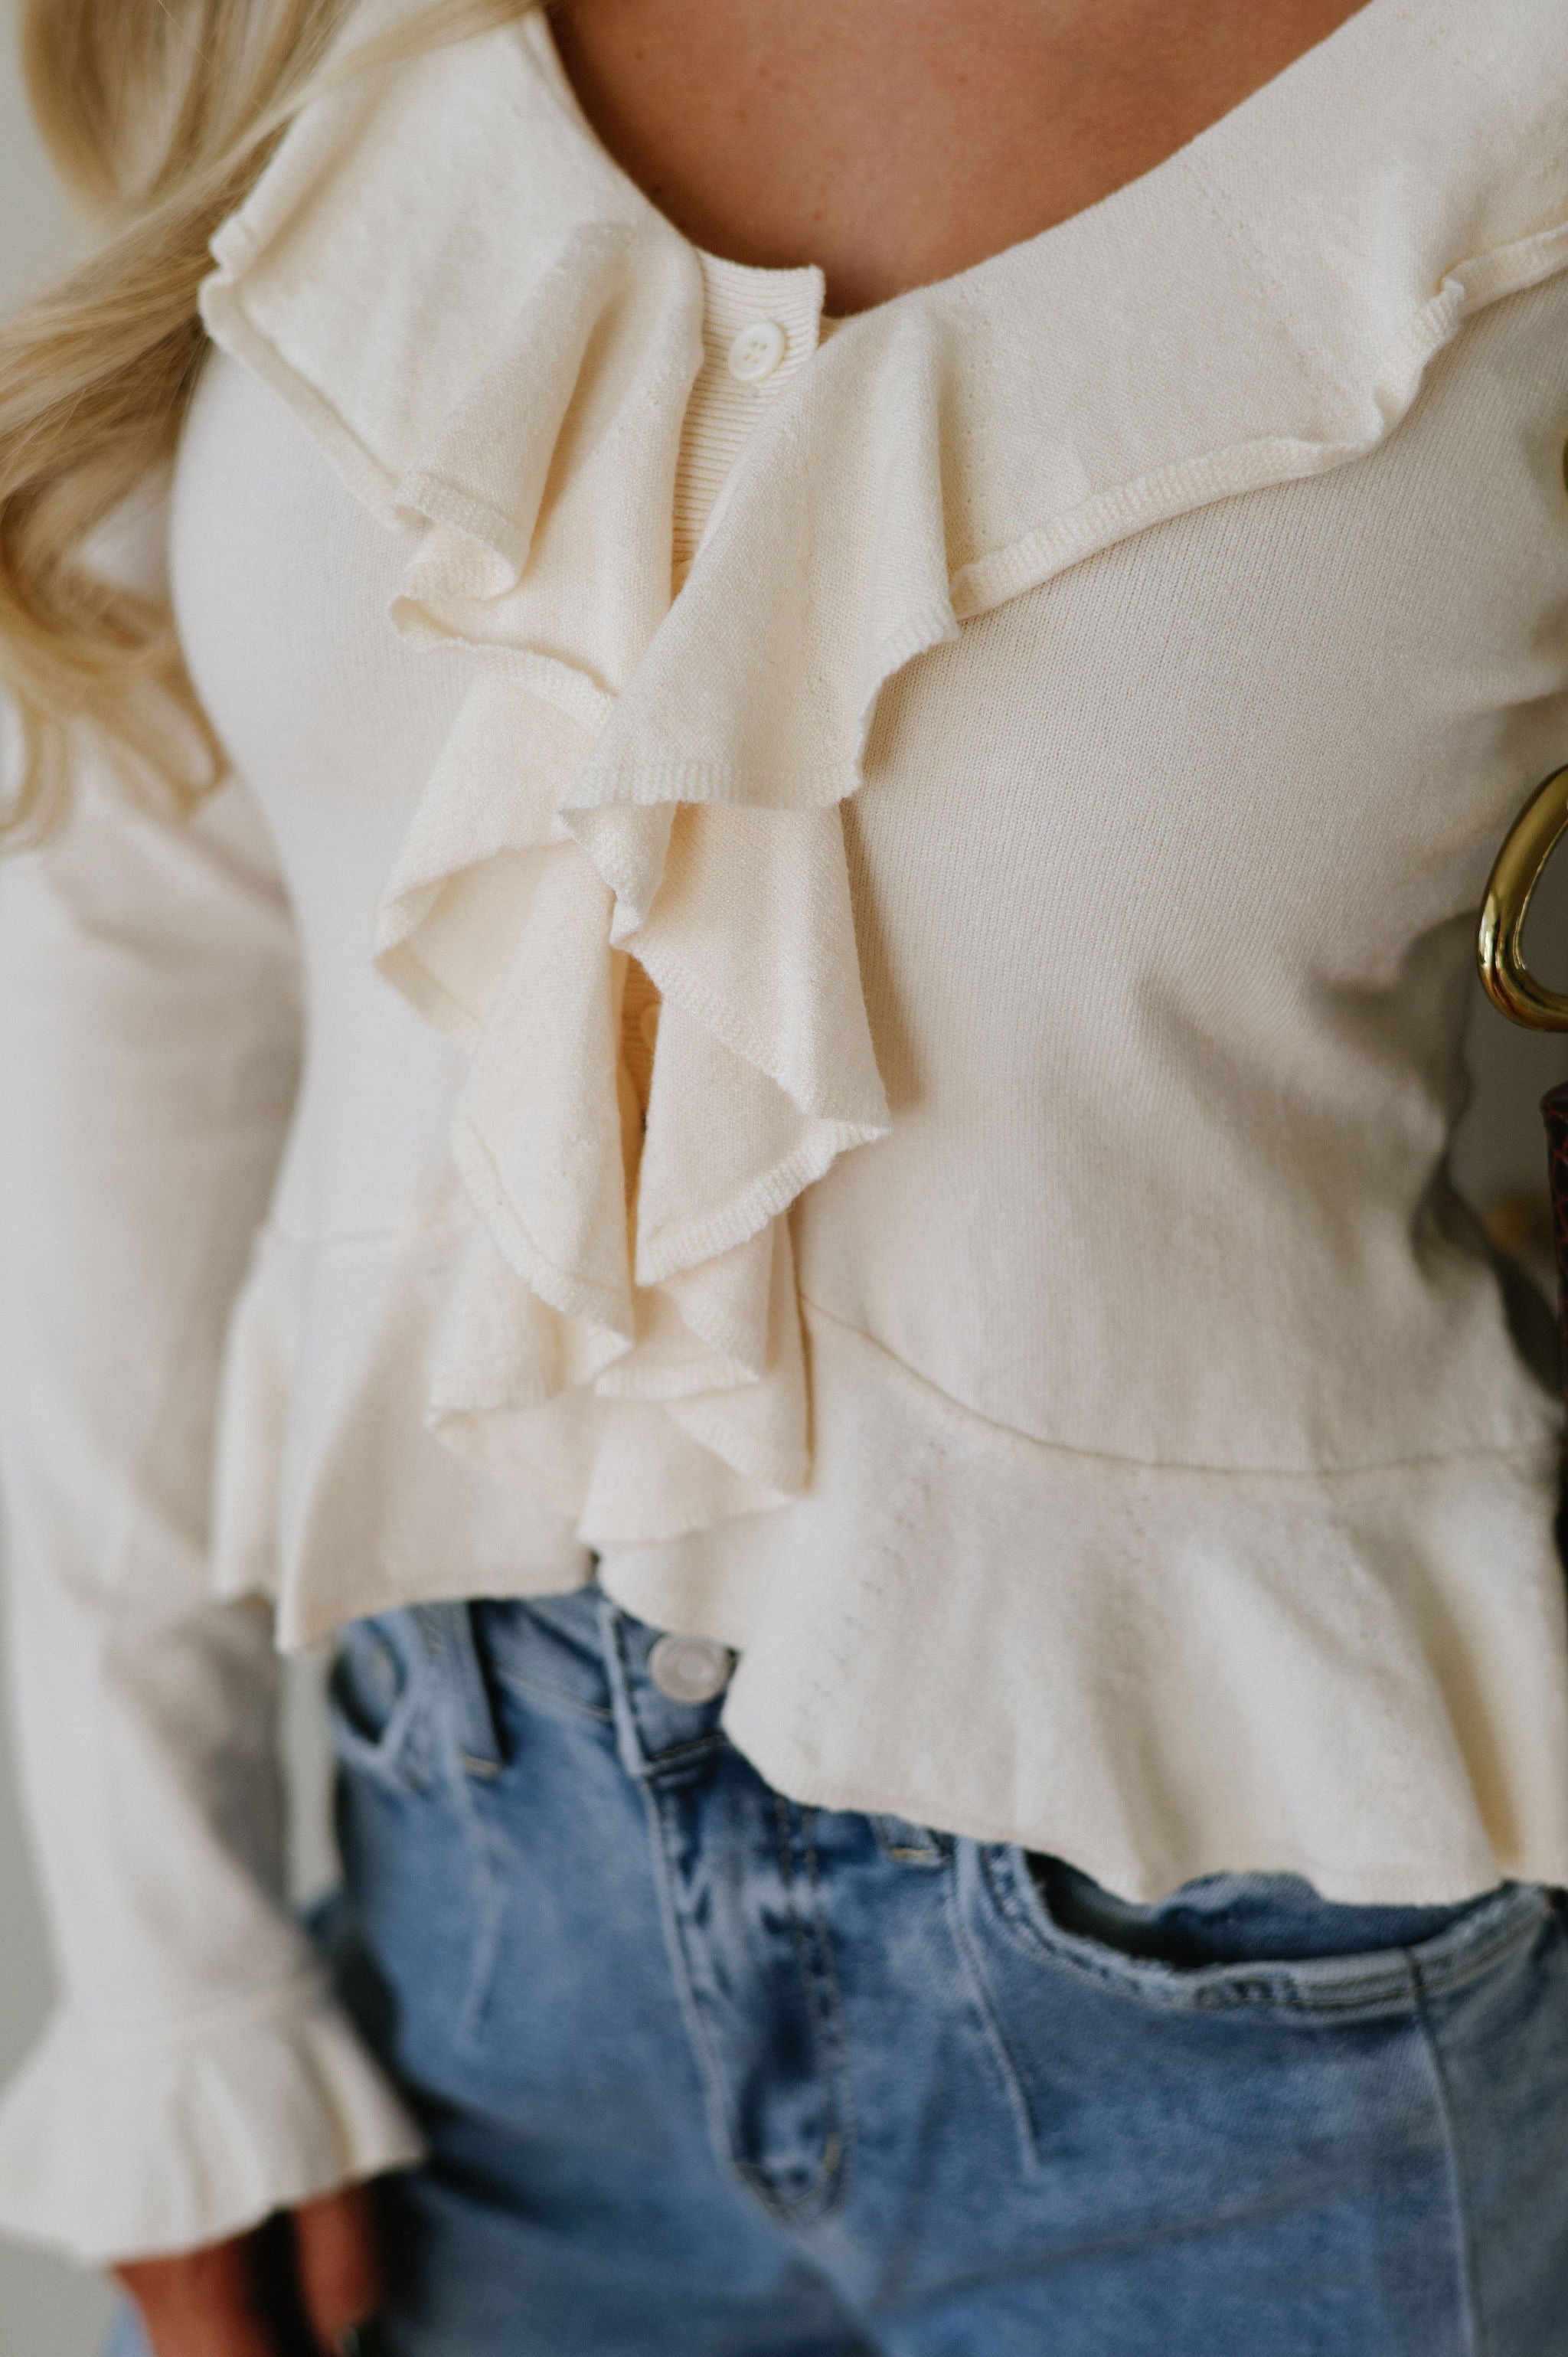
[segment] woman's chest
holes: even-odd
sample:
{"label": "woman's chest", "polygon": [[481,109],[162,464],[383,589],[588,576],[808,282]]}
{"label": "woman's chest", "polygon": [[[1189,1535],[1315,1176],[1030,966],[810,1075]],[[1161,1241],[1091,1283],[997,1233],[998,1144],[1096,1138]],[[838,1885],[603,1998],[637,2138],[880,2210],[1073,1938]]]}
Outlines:
{"label": "woman's chest", "polygon": [[683,233],[707,250],[767,266],[818,262],[827,274],[830,311],[855,311],[952,275],[1073,217],[1148,173],[1334,32],[1359,0],[1170,0],[1153,9],[1143,0],[902,0],[894,27],[875,0],[798,0],[786,11],[756,0],[565,0],[550,11],[554,43],[600,141]]}
{"label": "woman's chest", "polygon": [[[1475,903],[1498,837],[1540,771],[1568,751],[1568,505],[1562,464],[1568,414],[1568,281],[1560,278],[1482,313],[1435,361],[1411,415],[1369,457],[1326,474],[1218,501],[1126,540],[984,615],[895,675],[880,695],[854,815],[862,919],[894,925],[899,965],[933,992],[983,960],[972,912],[993,911],[988,940],[1031,939],[1030,974],[1050,996],[1086,986],[1077,933],[1092,927],[1098,963],[1223,976],[1251,957],[1369,984],[1391,981],[1412,940]],[[368,958],[375,899],[466,691],[461,656],[410,647],[387,619],[413,537],[371,522],[274,396],[221,358],[204,380],[185,438],[176,494],[173,563],[179,624],[195,680],[236,765],[268,813],[303,925]],[[515,747],[520,780],[531,759],[525,722]]]}

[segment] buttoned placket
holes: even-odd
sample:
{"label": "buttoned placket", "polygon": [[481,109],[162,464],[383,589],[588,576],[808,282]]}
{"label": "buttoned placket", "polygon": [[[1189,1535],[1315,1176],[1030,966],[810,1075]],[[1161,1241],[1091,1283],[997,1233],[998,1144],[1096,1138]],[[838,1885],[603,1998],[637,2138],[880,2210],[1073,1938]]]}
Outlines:
{"label": "buttoned placket", "polygon": [[[691,570],[742,450],[768,406],[811,359],[828,329],[823,318],[824,280],[814,265],[789,270],[754,268],[698,253],[704,285],[703,358],[688,400],[678,462],[672,513],[671,589],[677,595]],[[626,1141],[628,1179],[633,1179],[648,1109],[659,1019],[659,997],[633,958],[623,980],[620,1023],[623,1065],[637,1103]]]}
{"label": "buttoned placket", "polygon": [[759,269],[699,253],[704,285],[703,359],[691,393],[683,425],[674,499],[671,586],[678,590],[694,562],[726,482],[761,415],[813,355],[822,338],[824,282],[818,268]]}

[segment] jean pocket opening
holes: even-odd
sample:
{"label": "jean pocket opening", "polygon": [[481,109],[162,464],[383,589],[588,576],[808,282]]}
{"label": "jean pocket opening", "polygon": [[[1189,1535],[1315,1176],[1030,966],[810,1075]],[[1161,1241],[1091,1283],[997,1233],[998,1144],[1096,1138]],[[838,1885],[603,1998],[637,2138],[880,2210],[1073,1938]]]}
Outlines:
{"label": "jean pocket opening", "polygon": [[328,1709],[334,1750],[341,1768],[370,1778],[389,1789],[407,1792],[425,1790],[436,1775],[438,1748],[432,1717],[429,1672],[414,1641],[401,1642],[387,1616],[353,1621],[343,1630],[327,1681]]}
{"label": "jean pocket opening", "polygon": [[[1187,1943],[1179,1958],[1151,1953],[1136,1935],[1155,1910],[1133,1908],[1107,1893],[1104,1911],[1085,1908],[1083,1890],[1058,1877],[1038,1875],[1039,1861],[1015,1847],[996,1846],[982,1854],[980,1877],[994,1918],[1011,1942],[1036,1957],[1101,1980],[1150,2004],[1197,2010],[1269,2007],[1288,2013],[1332,2016],[1412,2007],[1420,1992],[1455,1986],[1479,1974],[1543,1921],[1552,1906],[1551,1894],[1533,1883],[1506,1883],[1448,1907],[1428,1910],[1339,1905],[1311,1895],[1326,1922],[1314,1953],[1286,1954],[1265,1933],[1250,1953],[1205,1956],[1190,1921],[1183,1923]],[[1287,1914],[1305,1915],[1300,1878],[1248,1877],[1256,1923],[1266,1914],[1266,1883],[1281,1885]],[[1058,1905],[1071,1892],[1065,1922],[1052,1908],[1053,1886]],[[1384,1935],[1391,1923],[1415,1936],[1391,1940]],[[1129,1917],[1134,1920],[1133,1937],[1124,1937]]]}

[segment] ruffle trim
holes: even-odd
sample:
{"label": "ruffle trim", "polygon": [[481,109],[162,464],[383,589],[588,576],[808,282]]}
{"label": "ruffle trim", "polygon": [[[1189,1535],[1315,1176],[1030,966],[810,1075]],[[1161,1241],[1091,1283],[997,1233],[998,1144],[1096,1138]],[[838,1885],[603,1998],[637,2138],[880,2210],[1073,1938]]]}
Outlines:
{"label": "ruffle trim", "polygon": [[[1339,1901],[1446,1902],[1512,1878],[1568,1885],[1568,1625],[1552,1527],[1559,1440],[1327,1475],[1147,1464],[1051,1447],[970,1411],[810,1301],[802,1316],[817,1428],[811,1489],[784,1514],[746,1514],[665,1543],[609,1543],[597,1567],[607,1592],[652,1625],[719,1638],[742,1656],[725,1706],[725,1731],[772,1784],[806,1804],[883,1813],[1062,1856],[1124,1896],[1149,1900],[1203,1873],[1246,1868],[1300,1872]],[[579,1586],[591,1567],[568,1534],[527,1523],[529,1500],[425,1441],[430,1465],[395,1443],[446,1308],[451,1235],[436,1228],[403,1237],[314,1248],[271,1238],[250,1294],[253,1336],[309,1308],[354,1415],[322,1425],[318,1453],[294,1463],[287,1526],[235,1544],[224,1576],[236,1587],[265,1551],[283,1562],[280,1633],[287,1645],[315,1643],[345,1617],[437,1596],[545,1594]],[[660,1414],[629,1402],[595,1511],[610,1523],[656,1485],[667,1441]],[[911,1695],[964,1695],[961,1716],[909,1709]]]}
{"label": "ruffle trim", "polygon": [[417,2129],[347,2019],[317,1983],[293,1985],[263,2008],[239,2010],[186,2036],[113,2036],[63,2010],[55,2016],[0,2106],[0,2227],[95,2264],[194,2247],[243,2231],[272,2212],[347,2183],[418,2163],[424,2150]]}
{"label": "ruffle trim", "polygon": [[314,1644],[350,1617],[443,1596],[510,1592],[522,1566],[541,1592],[570,1589],[588,1575],[589,1556],[548,1499],[495,1481],[469,1454],[445,1448],[426,1422],[435,1351],[464,1265],[472,1265],[475,1215],[459,1191],[449,1218],[393,1236],[358,1238],[322,1247],[264,1228],[230,1323],[215,1440],[213,1552],[215,1590],[227,1598],[257,1592],[276,1597],[278,1641],[286,1648]]}
{"label": "ruffle trim", "polygon": [[[742,1656],[725,1709],[725,1730],[774,1787],[820,1807],[883,1813],[1065,1857],[1110,1889],[1144,1902],[1214,1871],[1293,1871],[1341,1903],[1447,1903],[1510,1878],[1568,1881],[1568,1631],[1551,1519],[1558,1443],[1324,1476],[1151,1466],[1047,1447],[972,1414],[811,1304],[805,1318],[821,1429],[817,1483],[788,1517],[761,1518],[671,1547],[609,1551],[598,1577],[617,1601],[654,1625],[721,1638]],[[963,1695],[962,1713],[910,1712],[909,1695]]]}
{"label": "ruffle trim", "polygon": [[[673,688],[648,682],[670,631],[673,468],[700,328],[701,279],[659,272],[628,232],[593,228],[572,240],[524,307],[501,393],[488,382],[449,418],[395,489],[393,506],[422,531],[392,612],[413,644],[466,650],[474,679],[386,882],[377,946],[381,970],[429,1021],[461,1039],[471,1060],[451,1127],[452,1157],[471,1217],[458,1222],[444,1315],[428,1361],[427,1425],[445,1443],[492,1474],[529,1484],[591,1544],[669,1536],[786,1501],[809,1480],[811,1426],[787,1209],[841,1154],[885,1134],[889,1119],[864,1006],[838,799],[859,782],[859,750],[877,689],[909,634],[869,652],[832,760],[801,735],[792,680],[778,700],[766,792],[745,786],[763,774],[734,744],[694,766],[669,752],[699,737],[667,710]],[[873,612],[876,580],[937,574],[937,630],[950,635],[938,490],[918,481],[888,527],[920,547],[859,553],[868,576],[832,601],[847,614]],[[542,520],[534,505],[499,512],[469,490],[499,446],[537,504],[569,422],[578,455]],[[207,297],[214,326],[236,335],[233,291],[216,285]],[[751,733],[768,726],[742,695],[730,707]],[[675,683],[700,677],[696,658],[670,656]]]}
{"label": "ruffle trim", "polygon": [[[385,883],[376,952],[387,978],[471,1057],[450,1140],[465,1205],[424,1403],[429,1429],[474,1466],[533,1489],[593,1546],[664,1541],[805,1493],[813,1433],[786,1213],[801,1190],[890,1124],[862,995],[839,803],[860,787],[867,734],[884,683],[973,615],[1133,533],[1233,492],[1348,463],[1391,432],[1467,312],[1568,265],[1568,169],[1546,114],[1519,113],[1545,16],[1520,18],[1493,89],[1436,38],[1369,10],[1166,165],[1058,231],[843,326],[757,423],[682,590],[672,597],[672,513],[682,422],[703,351],[699,259],[596,146],[536,19],[432,54],[305,112],[242,209],[219,232],[202,307],[213,339],[279,392],[372,512],[417,534],[392,617],[411,644],[465,655],[472,683]],[[1266,223],[1256,143],[1333,117],[1339,149],[1315,153],[1311,235],[1277,199]],[[410,147],[464,157],[463,175],[409,193]],[[1368,205],[1367,157],[1412,183],[1398,206]],[[1331,76],[1341,114],[1297,103],[1313,76]],[[1245,365],[1214,364],[1219,321]],[[1355,74],[1353,50],[1375,39],[1377,71]],[[491,192],[480,218],[459,193],[479,181]]]}

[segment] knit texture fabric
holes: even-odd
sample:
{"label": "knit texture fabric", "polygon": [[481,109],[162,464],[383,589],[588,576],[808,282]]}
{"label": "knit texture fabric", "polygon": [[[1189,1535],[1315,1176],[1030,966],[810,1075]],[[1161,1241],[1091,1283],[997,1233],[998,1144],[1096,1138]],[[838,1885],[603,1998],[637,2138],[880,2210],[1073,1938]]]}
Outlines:
{"label": "knit texture fabric", "polygon": [[1567,68],[1557,0],[1375,1],[1158,170],[1043,236],[822,334],[820,274],[749,271],[694,252],[596,145],[537,16],[351,83],[307,109],[218,240],[203,309],[217,347],[186,425],[166,524],[181,640],[235,775],[198,828],[177,831],[94,788],[65,839],[2,875],[0,1408],[29,1776],[68,1975],[67,2014],[0,2125],[0,2217],[97,2255],[226,2232],[279,2199],[418,2148],[306,1976],[266,1843],[266,1598],[291,1645],[391,1604],[603,1583],[642,1619],[736,1647],[726,1730],[784,1792],[1054,1853],[1139,1900],[1213,1869],[1295,1869],[1334,1900],[1448,1901],[1509,1876],[1568,1882],[1568,1644],[1552,1520],[1560,1412],[1514,1346],[1491,1260],[1446,1181],[1475,909],[1503,828],[1567,743]]}

